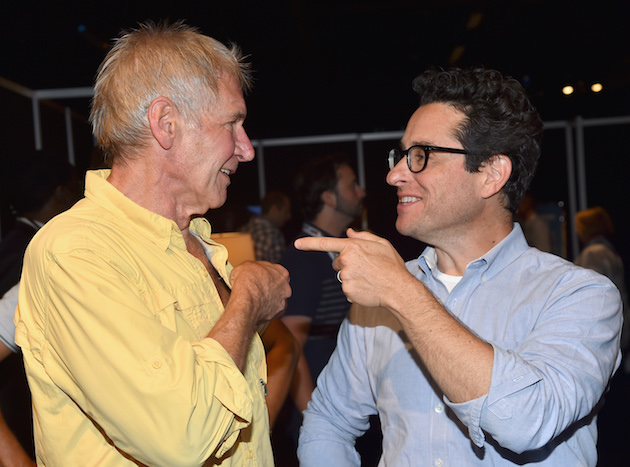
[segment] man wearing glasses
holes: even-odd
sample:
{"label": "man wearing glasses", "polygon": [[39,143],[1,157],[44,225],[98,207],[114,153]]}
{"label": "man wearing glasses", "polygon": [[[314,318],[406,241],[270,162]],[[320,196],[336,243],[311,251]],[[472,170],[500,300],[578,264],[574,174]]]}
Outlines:
{"label": "man wearing glasses", "polygon": [[353,441],[366,429],[369,415],[378,413],[383,431],[383,454],[380,465],[468,466],[473,465],[597,465],[596,407],[620,361],[621,301],[616,287],[604,277],[529,246],[513,216],[532,177],[539,157],[543,124],[519,83],[491,70],[426,71],[413,82],[421,103],[410,119],[399,148],[390,151],[387,182],[398,190],[396,230],[429,245],[418,258],[405,264],[388,241],[366,232],[348,231],[348,238],[304,238],[295,242],[298,249],[339,252],[333,266],[353,307],[341,327],[337,349],[319,379],[303,421],[298,454],[302,465],[360,465]]}

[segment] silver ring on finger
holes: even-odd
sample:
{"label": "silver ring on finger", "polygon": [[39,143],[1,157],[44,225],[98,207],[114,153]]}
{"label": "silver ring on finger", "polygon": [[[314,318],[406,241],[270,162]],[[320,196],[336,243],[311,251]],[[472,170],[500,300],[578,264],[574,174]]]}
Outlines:
{"label": "silver ring on finger", "polygon": [[338,271],[337,272],[336,277],[340,284],[341,282],[342,284],[342,280],[340,276],[341,270],[340,270]]}

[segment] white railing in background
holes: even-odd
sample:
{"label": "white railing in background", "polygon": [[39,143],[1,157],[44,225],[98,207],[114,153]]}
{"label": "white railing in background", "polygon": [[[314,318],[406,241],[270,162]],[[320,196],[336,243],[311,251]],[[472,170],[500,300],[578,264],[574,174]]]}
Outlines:
{"label": "white railing in background", "polygon": [[[573,121],[561,121],[545,122],[545,130],[565,130],[565,150],[567,171],[569,219],[574,219],[576,212],[588,208],[585,162],[584,130],[586,127],[630,124],[630,116],[592,119],[584,119],[578,116]],[[355,133],[299,137],[257,139],[252,141],[256,151],[258,169],[259,195],[261,199],[266,192],[265,167],[264,151],[266,147],[292,146],[355,141],[357,157],[357,175],[360,185],[365,187],[364,142],[373,141],[399,139],[403,133],[399,131]],[[0,86],[30,99],[32,103],[35,149],[42,149],[41,117],[39,110],[41,100],[84,98],[91,98],[94,90],[90,87],[40,90],[32,90],[0,77]],[[70,111],[66,106],[65,111],[66,136],[69,162],[75,163],[72,123]],[[573,253],[579,251],[579,242],[575,229],[571,226],[568,230]]]}

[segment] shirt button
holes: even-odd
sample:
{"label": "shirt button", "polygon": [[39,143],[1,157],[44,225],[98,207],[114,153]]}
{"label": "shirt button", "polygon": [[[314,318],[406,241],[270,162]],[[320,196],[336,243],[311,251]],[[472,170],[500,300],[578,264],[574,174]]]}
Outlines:
{"label": "shirt button", "polygon": [[162,365],[160,360],[155,360],[152,365],[154,369],[160,369]]}
{"label": "shirt button", "polygon": [[442,413],[444,410],[444,406],[441,404],[437,404],[434,409],[436,413]]}
{"label": "shirt button", "polygon": [[439,458],[435,460],[434,465],[437,467],[442,467],[444,464],[444,462]]}

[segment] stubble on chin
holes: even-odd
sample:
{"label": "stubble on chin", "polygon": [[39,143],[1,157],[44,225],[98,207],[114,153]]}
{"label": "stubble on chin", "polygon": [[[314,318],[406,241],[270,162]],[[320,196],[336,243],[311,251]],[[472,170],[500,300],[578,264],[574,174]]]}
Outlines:
{"label": "stubble on chin", "polygon": [[423,238],[425,238],[426,234],[422,229],[417,220],[413,221],[406,219],[399,214],[396,221],[395,225],[397,232],[406,237],[412,238],[419,241],[424,242]]}

